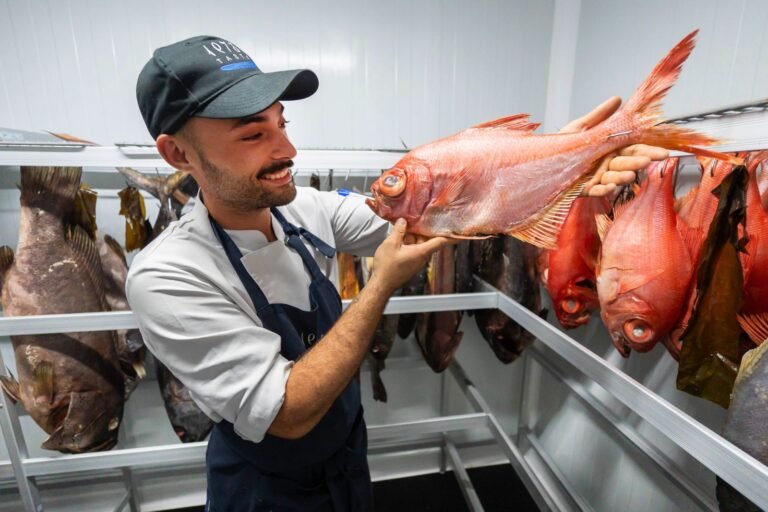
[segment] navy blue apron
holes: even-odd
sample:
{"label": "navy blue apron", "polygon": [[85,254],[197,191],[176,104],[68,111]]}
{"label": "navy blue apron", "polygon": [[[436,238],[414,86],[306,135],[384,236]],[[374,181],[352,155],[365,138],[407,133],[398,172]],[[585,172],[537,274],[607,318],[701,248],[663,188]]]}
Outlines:
{"label": "navy blue apron", "polygon": [[[208,486],[206,510],[210,512],[301,511],[357,512],[373,510],[371,482],[367,461],[367,435],[361,407],[359,386],[353,379],[319,423],[304,437],[294,440],[285,439],[267,434],[261,442],[255,443],[243,439],[234,432],[233,425],[225,420],[216,424],[211,434],[206,455]],[[285,244],[298,253],[311,277],[309,292],[310,311],[304,311],[286,304],[271,304],[241,262],[242,254],[227,233],[211,217],[211,224],[254,305],[263,327],[281,336],[281,355],[295,361],[315,342],[328,332],[341,314],[341,300],[335,287],[323,274],[301,237],[328,258],[334,257],[335,249],[304,229],[290,224],[276,208],[270,211],[280,223],[285,233]]]}

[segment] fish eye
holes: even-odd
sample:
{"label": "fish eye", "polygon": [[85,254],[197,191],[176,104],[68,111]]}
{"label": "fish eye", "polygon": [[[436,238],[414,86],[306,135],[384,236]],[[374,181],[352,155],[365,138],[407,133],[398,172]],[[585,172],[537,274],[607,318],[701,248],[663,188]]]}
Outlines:
{"label": "fish eye", "polygon": [[632,319],[624,323],[623,330],[626,337],[635,342],[640,343],[649,341],[654,335],[653,329],[645,321],[638,319]]}
{"label": "fish eye", "polygon": [[577,299],[571,297],[564,299],[560,302],[560,306],[563,311],[569,314],[575,314],[580,312],[583,308],[583,304]]}
{"label": "fish eye", "polygon": [[389,171],[382,177],[380,189],[382,194],[389,197],[396,197],[400,195],[405,191],[406,179],[405,173],[400,169],[394,169]]}

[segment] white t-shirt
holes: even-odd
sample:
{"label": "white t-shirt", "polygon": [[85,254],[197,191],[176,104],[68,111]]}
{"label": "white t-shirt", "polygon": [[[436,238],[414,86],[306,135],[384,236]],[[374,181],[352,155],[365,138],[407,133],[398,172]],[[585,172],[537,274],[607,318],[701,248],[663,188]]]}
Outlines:
{"label": "white t-shirt", "polygon": [[[281,341],[278,335],[262,327],[252,302],[213,231],[203,202],[198,200],[190,213],[171,225],[133,260],[127,279],[126,290],[129,303],[135,315],[146,346],[188,389],[201,410],[215,421],[227,419],[241,437],[256,442],[263,438],[283,403],[287,378],[294,363],[280,355]],[[303,227],[339,251],[370,257],[386,236],[389,224],[375,215],[359,197],[343,197],[334,192],[319,192],[311,188],[297,187],[296,200],[279,209],[290,223]],[[309,311],[308,292],[310,277],[297,253],[285,245],[283,229],[273,216],[272,223],[277,240],[269,243],[259,230],[227,230],[244,255],[241,261],[271,303],[284,303]],[[304,241],[324,274],[338,287],[337,258],[328,259]]]}

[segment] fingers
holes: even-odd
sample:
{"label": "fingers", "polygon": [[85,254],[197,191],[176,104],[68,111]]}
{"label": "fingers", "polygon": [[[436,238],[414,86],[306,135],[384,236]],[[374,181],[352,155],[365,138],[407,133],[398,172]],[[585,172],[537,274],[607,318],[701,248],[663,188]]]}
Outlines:
{"label": "fingers", "polygon": [[609,183],[605,184],[599,184],[592,187],[588,191],[587,195],[591,197],[600,197],[607,196],[613,193],[617,190],[617,185],[614,183]]}
{"label": "fingers", "polygon": [[604,173],[601,177],[600,184],[606,185],[612,183],[618,185],[626,185],[631,183],[635,181],[636,176],[636,172],[632,170],[626,171],[612,171]]}
{"label": "fingers", "polygon": [[559,133],[569,133],[581,131],[588,129],[600,123],[612,115],[621,106],[621,97],[615,96],[605,101],[586,115],[571,122],[561,129]]}
{"label": "fingers", "polygon": [[436,237],[427,240],[424,242],[420,243],[416,246],[421,251],[423,255],[428,256],[437,250],[445,246],[457,243],[452,239],[444,237]]}
{"label": "fingers", "polygon": [[611,159],[608,163],[608,171],[634,171],[645,168],[651,163],[651,159],[647,156],[618,156]]}
{"label": "fingers", "polygon": [[619,155],[624,156],[644,156],[649,158],[652,160],[663,160],[669,157],[669,151],[663,148],[642,144],[638,144],[623,148],[619,151]]}

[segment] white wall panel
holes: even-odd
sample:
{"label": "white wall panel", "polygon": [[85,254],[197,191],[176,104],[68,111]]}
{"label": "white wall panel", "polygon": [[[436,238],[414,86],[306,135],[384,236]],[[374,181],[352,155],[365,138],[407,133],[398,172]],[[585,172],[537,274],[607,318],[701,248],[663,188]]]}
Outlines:
{"label": "white wall panel", "polygon": [[472,124],[521,111],[543,118],[553,1],[492,1],[338,0],[327,2],[207,1],[121,2],[36,0],[28,2],[0,0],[0,126],[67,132],[102,143],[150,141],[134,99],[136,76],[154,48],[195,35],[210,34],[230,39],[246,50],[265,71],[309,66],[319,74],[321,86],[310,100],[289,104],[290,134],[299,148],[401,148],[401,137],[410,147],[460,130]]}
{"label": "white wall panel", "polygon": [[696,28],[700,29],[697,46],[685,65],[677,85],[670,92],[665,103],[665,111],[670,118],[734,103],[741,103],[764,98],[768,95],[768,69],[765,65],[768,58],[768,39],[765,28],[768,23],[768,3],[761,0],[735,0],[726,2],[715,0],[651,0],[640,3],[630,1],[582,0],[581,13],[573,92],[572,115],[580,115],[609,96],[620,95],[626,99],[666,53],[689,32]]}

